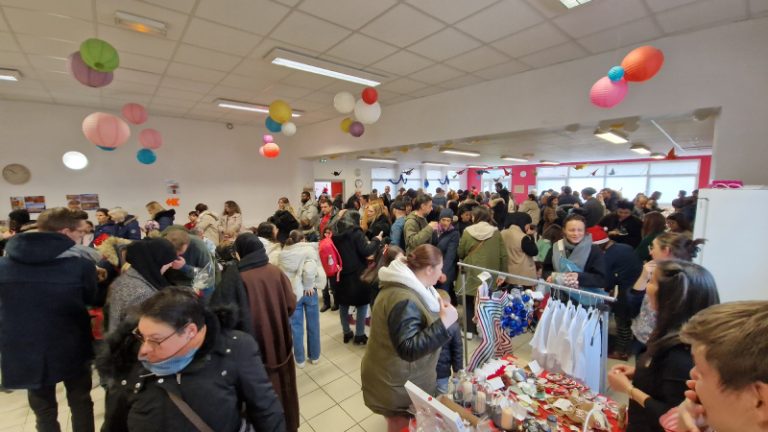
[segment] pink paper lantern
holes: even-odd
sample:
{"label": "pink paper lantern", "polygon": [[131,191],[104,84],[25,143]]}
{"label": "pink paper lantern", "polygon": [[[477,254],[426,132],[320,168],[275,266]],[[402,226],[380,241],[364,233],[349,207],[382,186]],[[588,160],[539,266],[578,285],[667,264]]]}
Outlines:
{"label": "pink paper lantern", "polygon": [[264,145],[263,145],[259,147],[259,154],[263,157],[265,157],[264,150]]}
{"label": "pink paper lantern", "polygon": [[149,128],[147,129],[143,129],[139,134],[139,141],[144,148],[153,149],[159,149],[162,145],[162,136],[159,131]]}
{"label": "pink paper lantern", "polygon": [[85,136],[91,143],[101,147],[115,148],[125,143],[130,138],[130,129],[127,123],[118,117],[113,115],[101,112],[96,112],[89,115],[83,120],[82,129]]}
{"label": "pink paper lantern", "polygon": [[68,61],[68,67],[73,76],[82,84],[94,88],[98,88],[106,86],[112,82],[113,78],[113,72],[102,72],[92,69],[82,61],[79,51],[70,54]]}
{"label": "pink paper lantern", "polygon": [[593,104],[602,108],[610,108],[616,105],[622,101],[626,95],[628,90],[628,85],[626,80],[622,79],[618,81],[611,81],[609,77],[606,76],[598,80],[592,87],[590,91],[590,99]]}
{"label": "pink paper lantern", "polygon": [[124,105],[122,109],[122,115],[129,123],[137,125],[142,124],[147,121],[148,115],[145,108],[142,105],[134,103],[129,103]]}
{"label": "pink paper lantern", "polygon": [[264,144],[268,143],[272,143],[274,142],[274,138],[272,135],[268,134],[264,134],[263,137],[263,142]]}

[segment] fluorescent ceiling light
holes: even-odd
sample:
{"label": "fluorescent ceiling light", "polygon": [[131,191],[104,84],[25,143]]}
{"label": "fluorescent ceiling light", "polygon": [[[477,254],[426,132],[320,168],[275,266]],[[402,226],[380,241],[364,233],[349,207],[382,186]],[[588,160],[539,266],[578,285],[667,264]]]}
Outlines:
{"label": "fluorescent ceiling light", "polygon": [[528,162],[528,159],[512,157],[508,156],[502,156],[501,159],[503,160],[515,162]]}
{"label": "fluorescent ceiling light", "polygon": [[379,158],[365,157],[358,157],[358,161],[374,162],[387,163],[394,164],[398,162],[396,159]]}
{"label": "fluorescent ceiling light", "polygon": [[13,69],[8,69],[0,68],[0,80],[7,81],[12,81],[16,82],[21,79],[21,75],[20,71]]}
{"label": "fluorescent ceiling light", "polygon": [[[250,103],[231,100],[223,99],[216,99],[214,102],[218,107],[260,113],[269,114],[269,107],[265,105],[255,104]],[[295,110],[292,110],[292,117],[301,117],[303,112]]]}
{"label": "fluorescent ceiling light", "polygon": [[140,33],[151,34],[166,36],[167,32],[167,25],[163,22],[140,16],[134,15],[126,12],[118,11],[115,14],[115,23],[120,26]]}
{"label": "fluorescent ceiling light", "polygon": [[449,149],[443,149],[439,152],[446,154],[456,155],[463,156],[476,157],[480,156],[480,153],[476,152],[459,150]]}
{"label": "fluorescent ceiling light", "polygon": [[468,168],[472,168],[485,169],[490,168],[486,165],[467,165]]}
{"label": "fluorescent ceiling light", "polygon": [[554,161],[545,160],[541,160],[540,163],[540,164],[544,165],[548,165],[553,166],[560,165],[560,162]]}
{"label": "fluorescent ceiling light", "polygon": [[630,147],[631,152],[632,151],[641,154],[647,155],[651,154],[651,153],[650,149],[646,146],[641,144],[635,144]]}
{"label": "fluorescent ceiling light", "polygon": [[305,55],[285,50],[278,48],[274,48],[266,57],[271,63],[277,65],[342,80],[373,87],[380,85],[382,80],[387,77],[381,75],[372,73],[351,67],[322,60]]}
{"label": "fluorescent ceiling light", "polygon": [[610,142],[614,144],[624,144],[629,142],[627,135],[622,132],[613,129],[605,131],[599,128],[595,130],[594,135],[602,139]]}
{"label": "fluorescent ceiling light", "polygon": [[575,7],[583,5],[591,1],[592,0],[560,0],[561,3],[569,9],[571,9]]}
{"label": "fluorescent ceiling light", "polygon": [[662,159],[666,158],[666,154],[657,152],[651,154],[650,157],[654,159]]}
{"label": "fluorescent ceiling light", "polygon": [[423,166],[424,165],[431,166],[450,166],[450,164],[449,163],[441,162],[436,162],[422,161]]}

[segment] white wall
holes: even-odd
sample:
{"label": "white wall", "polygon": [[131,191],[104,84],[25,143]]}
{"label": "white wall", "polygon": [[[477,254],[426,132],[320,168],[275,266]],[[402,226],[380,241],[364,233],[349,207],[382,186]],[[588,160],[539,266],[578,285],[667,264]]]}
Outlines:
{"label": "white wall", "polygon": [[[10,210],[9,196],[44,195],[48,207],[66,205],[65,194],[98,193],[103,207],[122,206],[138,216],[143,223],[148,217],[143,205],[152,200],[164,202],[167,197],[165,179],[180,181],[181,190],[177,221],[186,222],[186,214],[199,202],[204,202],[217,212],[221,212],[225,200],[234,199],[241,207],[246,225],[258,224],[274,212],[278,197],[286,196],[298,202],[302,186],[312,184],[311,162],[299,159],[295,148],[287,144],[281,145],[282,154],[275,160],[264,159],[258,153],[262,132],[256,128],[240,126],[228,131],[224,124],[152,116],[144,126],[132,126],[132,137],[125,145],[112,153],[100,150],[86,140],[81,131],[82,119],[94,110],[77,107],[56,106],[44,104],[3,101],[0,105],[0,164],[21,163],[30,168],[33,177],[27,184],[14,186],[0,180],[0,217],[4,218]],[[154,165],[141,165],[134,157],[140,147],[137,138],[140,127],[154,127],[163,134],[164,146],[157,151],[158,159]],[[68,150],[80,151],[88,156],[91,164],[83,171],[73,171],[63,167],[61,155]]]}
{"label": "white wall", "polygon": [[593,83],[621,60],[630,49],[623,49],[520,74],[383,108],[382,120],[366,128],[364,137],[353,138],[340,132],[337,119],[305,127],[293,139],[306,155],[314,156],[515,131],[560,126],[573,123],[593,125],[604,119],[636,115],[655,116],[687,112],[700,107],[722,106],[722,114],[717,123],[715,136],[713,178],[741,179],[748,183],[768,184],[768,170],[764,169],[763,156],[768,127],[764,117],[768,109],[768,35],[768,17],[703,30],[698,32],[663,38],[650,43],[665,52],[665,64],[658,76],[645,83],[631,83],[628,96],[621,104],[610,110],[597,109],[588,101],[588,92]]}
{"label": "white wall", "polygon": [[[362,180],[363,184],[361,190],[365,193],[370,192],[371,186],[371,177],[370,164],[351,161],[344,159],[332,159],[328,158],[327,162],[321,163],[317,160],[312,161],[314,179],[323,180],[344,181],[344,190],[343,197],[345,200],[356,191],[355,184],[356,179]],[[337,177],[333,175],[333,172],[340,172],[342,173]],[[354,174],[358,168],[361,175]]]}

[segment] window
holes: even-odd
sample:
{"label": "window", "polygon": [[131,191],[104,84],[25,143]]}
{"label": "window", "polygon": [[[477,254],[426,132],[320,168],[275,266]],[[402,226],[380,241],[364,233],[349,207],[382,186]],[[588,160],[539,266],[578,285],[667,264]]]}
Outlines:
{"label": "window", "polygon": [[565,179],[537,179],[537,191],[539,195],[543,192],[551,189],[559,192],[561,187],[565,185]]}
{"label": "window", "polygon": [[586,165],[586,166],[578,170],[574,167],[570,167],[569,174],[570,178],[579,177],[603,177],[605,171],[604,166],[592,165]]}
{"label": "window", "polygon": [[607,176],[605,182],[605,187],[621,192],[622,196],[626,199],[633,200],[638,193],[646,194],[647,176],[628,176],[624,177],[612,176]]}
{"label": "window", "polygon": [[649,163],[641,163],[639,164],[623,164],[607,165],[606,170],[608,175],[623,176],[635,175],[642,176],[647,176],[649,168]]}
{"label": "window", "polygon": [[556,166],[554,167],[537,167],[537,176],[544,178],[555,177],[568,178],[568,166]]}
{"label": "window", "polygon": [[653,163],[650,167],[650,175],[674,175],[687,174],[698,175],[699,169],[699,160],[685,160],[683,161],[669,161]]}
{"label": "window", "polygon": [[676,198],[680,190],[684,190],[689,192],[697,188],[697,176],[661,176],[657,177],[650,177],[649,181],[648,196],[655,191],[663,193],[658,203],[669,204]]}
{"label": "window", "polygon": [[602,176],[598,177],[593,177],[589,177],[579,178],[573,178],[569,179],[568,184],[572,189],[580,192],[583,188],[592,187],[598,191],[604,188],[604,179]]}
{"label": "window", "polygon": [[[371,168],[371,190],[376,189],[379,193],[383,193],[385,186],[389,186],[393,189],[397,189],[398,187],[392,184],[389,180],[392,179],[396,180],[398,176],[395,175],[396,171],[394,168]],[[368,190],[363,192],[369,192]]]}
{"label": "window", "polygon": [[435,194],[438,187],[440,187],[445,190],[447,186],[440,183],[440,182],[444,181],[445,175],[442,170],[436,169],[426,169],[427,179],[430,185],[424,191],[430,194]]}

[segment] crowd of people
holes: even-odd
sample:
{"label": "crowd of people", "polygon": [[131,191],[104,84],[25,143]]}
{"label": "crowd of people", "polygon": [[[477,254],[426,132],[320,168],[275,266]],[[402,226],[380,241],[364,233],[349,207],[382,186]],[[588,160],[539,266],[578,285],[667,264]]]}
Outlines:
{"label": "crowd of people", "polygon": [[[494,289],[535,288],[539,279],[586,291],[616,296],[613,313],[617,330],[610,356],[624,361],[635,354],[637,367],[618,366],[607,374],[612,388],[627,393],[631,401],[629,431],[661,430],[660,421],[673,412],[680,414],[679,430],[703,430],[701,415],[719,431],[734,430],[715,400],[734,400],[755,424],[768,426],[768,376],[762,360],[766,354],[766,302],[721,305],[712,275],[691,261],[704,241],[692,238],[697,192],[688,197],[682,190],[670,211],[659,208],[660,193],[625,200],[613,189],[547,190],[518,202],[500,182],[493,193],[470,190],[425,192],[421,190],[355,192],[348,198],[303,191],[295,208],[287,196],[279,199],[273,216],[247,229],[238,203],[226,200],[220,215],[199,202],[183,225],[156,201],[148,202],[146,223],[119,207],[96,210],[94,225],[76,201],[44,212],[34,222],[25,210],[12,211],[1,244],[5,255],[0,261],[0,353],[4,388],[25,389],[40,431],[59,431],[55,385],[64,382],[75,432],[94,430],[91,367],[94,363],[106,392],[104,430],[148,431],[153,430],[297,430],[300,422],[296,370],[321,361],[319,313],[338,312],[343,342],[367,346],[361,365],[363,397],[370,410],[386,417],[391,430],[402,430],[412,415],[403,385],[408,379],[432,394],[445,391],[447,378],[463,368],[458,309],[466,319],[468,340],[477,331],[473,320],[480,271],[466,270],[466,278],[458,278],[458,262],[513,275],[498,278]],[[723,334],[749,374],[738,375],[713,333]],[[572,293],[570,301],[587,305],[589,299]],[[751,333],[744,335],[728,319],[742,323]],[[718,384],[731,393],[718,395]]]}

